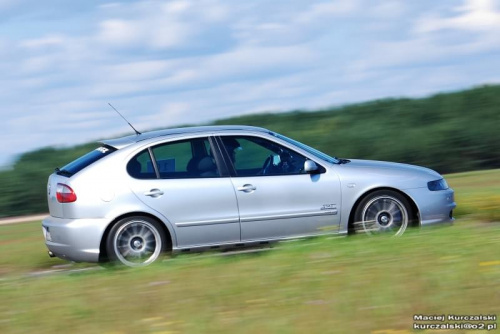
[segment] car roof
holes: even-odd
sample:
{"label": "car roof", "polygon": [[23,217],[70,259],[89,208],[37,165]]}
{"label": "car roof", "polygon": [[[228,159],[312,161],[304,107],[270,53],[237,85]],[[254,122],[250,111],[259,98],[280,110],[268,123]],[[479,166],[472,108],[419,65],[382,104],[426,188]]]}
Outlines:
{"label": "car roof", "polygon": [[270,133],[270,131],[264,128],[240,125],[222,125],[218,126],[202,126],[190,127],[172,128],[168,129],[145,132],[138,135],[133,135],[112,139],[99,141],[100,143],[114,147],[118,149],[131,145],[138,142],[154,138],[170,136],[193,133],[213,133],[229,131],[242,131],[261,132]]}

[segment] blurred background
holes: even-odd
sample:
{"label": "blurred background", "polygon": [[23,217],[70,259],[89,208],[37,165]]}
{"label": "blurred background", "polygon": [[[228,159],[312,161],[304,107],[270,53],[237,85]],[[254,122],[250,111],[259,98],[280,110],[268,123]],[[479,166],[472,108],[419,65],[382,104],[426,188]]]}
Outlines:
{"label": "blurred background", "polygon": [[[74,332],[103,333],[308,332],[335,333],[410,333],[413,313],[441,314],[445,312],[500,313],[500,256],[498,252],[500,209],[500,2],[493,0],[453,0],[433,1],[313,0],[241,1],[219,0],[130,1],[0,0],[0,218],[47,212],[46,184],[49,173],[98,146],[96,140],[134,133],[108,105],[109,101],[140,131],[179,126],[209,124],[236,124],[264,126],[337,157],[394,161],[422,165],[443,173],[456,192],[458,221],[453,230],[420,235],[413,233],[399,241],[347,239],[338,243],[323,239],[263,255],[225,259],[186,257],[141,272],[95,271],[37,278],[40,272],[95,268],[88,265],[76,265],[47,257],[39,222],[0,226],[0,296],[9,302],[0,304],[0,333],[44,332],[67,332],[66,321],[72,323]],[[38,314],[43,309],[46,316],[40,321]],[[115,320],[125,315],[128,321]]]}

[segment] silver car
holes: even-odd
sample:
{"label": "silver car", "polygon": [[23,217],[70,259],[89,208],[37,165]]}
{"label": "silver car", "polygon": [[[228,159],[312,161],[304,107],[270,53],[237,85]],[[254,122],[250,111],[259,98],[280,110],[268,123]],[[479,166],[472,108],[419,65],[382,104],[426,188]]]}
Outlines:
{"label": "silver car", "polygon": [[261,128],[242,126],[206,126],[155,131],[102,142],[100,147],[55,171],[49,178],[47,191],[50,214],[42,223],[44,236],[50,255],[78,262],[112,261],[131,266],[147,265],[158,259],[165,252],[186,252],[258,245],[286,239],[327,234],[372,233],[389,233],[399,236],[410,226],[422,226],[453,221],[454,193],[440,174],[427,168],[403,164],[374,161],[337,159],[277,133]]}

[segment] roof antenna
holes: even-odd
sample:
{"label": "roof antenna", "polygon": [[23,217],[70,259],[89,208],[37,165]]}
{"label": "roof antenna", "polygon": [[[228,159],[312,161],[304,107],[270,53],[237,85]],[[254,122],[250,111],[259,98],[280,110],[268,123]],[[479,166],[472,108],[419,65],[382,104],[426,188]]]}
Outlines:
{"label": "roof antenna", "polygon": [[108,102],[108,105],[120,115],[128,124],[131,128],[135,131],[136,135],[141,135],[141,132],[140,132],[134,128],[131,124],[112,104]]}

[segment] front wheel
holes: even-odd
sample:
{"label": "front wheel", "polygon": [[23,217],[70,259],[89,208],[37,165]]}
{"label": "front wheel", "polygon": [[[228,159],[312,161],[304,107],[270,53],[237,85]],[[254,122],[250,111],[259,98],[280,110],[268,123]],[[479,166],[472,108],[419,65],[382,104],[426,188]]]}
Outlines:
{"label": "front wheel", "polygon": [[125,218],[117,222],[112,228],[107,238],[106,244],[108,256],[112,262],[118,262],[128,266],[135,267],[144,266],[152,263],[159,258],[166,248],[166,242],[163,230],[157,221],[147,217],[138,216]]}
{"label": "front wheel", "polygon": [[356,209],[354,223],[353,227],[355,232],[363,232],[369,234],[389,233],[395,236],[401,236],[409,225],[413,216],[412,207],[406,198],[399,193],[391,190],[379,190],[370,194],[361,201]]}

